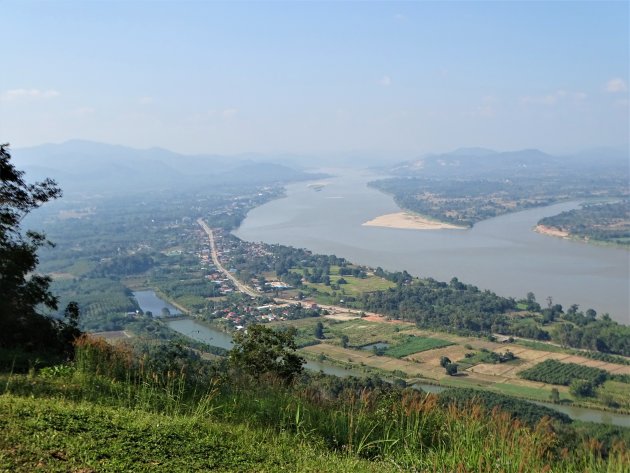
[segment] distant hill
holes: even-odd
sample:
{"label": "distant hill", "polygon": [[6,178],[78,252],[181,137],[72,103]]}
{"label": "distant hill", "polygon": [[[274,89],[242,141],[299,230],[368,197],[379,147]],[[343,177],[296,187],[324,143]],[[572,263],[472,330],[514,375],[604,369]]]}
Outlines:
{"label": "distant hill", "polygon": [[607,150],[595,150],[570,156],[554,156],[537,149],[528,149],[501,152],[482,148],[462,148],[448,153],[427,155],[417,159],[399,163],[388,170],[394,175],[468,179],[482,178],[487,179],[526,177],[578,174],[596,169],[614,173],[628,173],[628,156],[621,151]]}
{"label": "distant hill", "polygon": [[265,161],[265,156],[255,155],[223,156],[219,155],[184,155],[161,148],[141,149],[80,140],[73,140],[60,144],[49,144],[13,150],[13,158],[18,168],[25,170],[28,180],[36,180],[51,177],[58,181],[66,194],[77,192],[83,193],[116,194],[149,190],[166,190],[185,187],[205,186],[212,184],[268,184],[321,177],[321,173],[312,175],[281,164]]}

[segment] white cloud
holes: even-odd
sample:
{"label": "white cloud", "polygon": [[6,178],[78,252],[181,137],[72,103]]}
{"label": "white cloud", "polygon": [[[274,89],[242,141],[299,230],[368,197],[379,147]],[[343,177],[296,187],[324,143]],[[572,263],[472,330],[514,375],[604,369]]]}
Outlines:
{"label": "white cloud", "polygon": [[392,82],[390,77],[388,75],[384,75],[378,82],[378,84],[384,87],[388,87],[390,86]]}
{"label": "white cloud", "polygon": [[607,92],[614,93],[623,92],[627,91],[627,86],[624,80],[620,78],[613,78],[606,83],[605,89]]}
{"label": "white cloud", "polygon": [[234,108],[227,108],[222,111],[221,114],[224,119],[230,119],[234,117],[238,114],[238,109]]}
{"label": "white cloud", "polygon": [[149,96],[143,96],[138,99],[138,103],[142,105],[149,105],[154,103],[154,101],[153,97]]}
{"label": "white cloud", "polygon": [[6,91],[0,95],[0,99],[4,101],[8,101],[24,99],[47,99],[54,98],[60,96],[60,94],[58,91],[51,89],[46,90],[34,89],[25,89],[21,88],[19,89],[12,89]]}

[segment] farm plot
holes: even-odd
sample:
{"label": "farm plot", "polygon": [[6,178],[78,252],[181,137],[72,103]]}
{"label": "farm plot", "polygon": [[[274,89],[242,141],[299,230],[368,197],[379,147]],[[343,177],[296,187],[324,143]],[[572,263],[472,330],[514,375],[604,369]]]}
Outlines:
{"label": "farm plot", "polygon": [[406,329],[412,327],[402,327],[394,325],[367,321],[363,319],[356,319],[350,321],[330,324],[329,331],[336,336],[340,337],[344,335],[348,336],[349,342],[352,346],[362,346],[377,342],[382,342],[395,343],[400,337],[402,332]]}
{"label": "farm plot", "polygon": [[588,367],[597,368],[607,371],[613,374],[630,374],[630,366],[600,361],[584,357],[557,352],[548,352],[511,345],[510,349],[517,357],[525,362],[522,366],[523,370],[532,367],[539,363],[549,359],[559,361],[565,363],[573,363]]}
{"label": "farm plot", "polygon": [[423,371],[420,366],[416,363],[384,356],[377,356],[366,351],[347,349],[337,346],[324,343],[322,344],[305,347],[303,350],[310,353],[319,354],[323,354],[332,359],[345,363],[356,365],[360,365],[390,371],[400,371],[405,373],[409,377],[423,377]]}
{"label": "farm plot", "polygon": [[567,386],[575,379],[584,379],[599,384],[605,380],[607,375],[606,371],[596,368],[580,365],[573,363],[564,363],[554,360],[547,360],[529,369],[519,372],[519,376],[526,379],[534,381],[538,381],[550,384],[555,384]]}
{"label": "farm plot", "polygon": [[436,338],[429,338],[412,336],[408,336],[401,342],[387,349],[385,353],[389,356],[392,356],[396,358],[402,358],[412,354],[443,347],[454,344],[452,342]]}

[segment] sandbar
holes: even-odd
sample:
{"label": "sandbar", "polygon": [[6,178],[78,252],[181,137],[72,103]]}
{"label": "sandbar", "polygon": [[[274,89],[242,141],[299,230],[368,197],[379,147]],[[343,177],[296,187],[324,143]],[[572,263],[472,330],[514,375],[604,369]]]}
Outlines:
{"label": "sandbar", "polygon": [[402,229],[433,230],[450,229],[466,229],[466,227],[460,226],[428,219],[428,218],[404,212],[400,212],[383,215],[361,224],[365,226],[371,226]]}
{"label": "sandbar", "polygon": [[569,238],[569,233],[560,229],[543,225],[538,225],[535,227],[535,231],[541,234],[558,237],[563,238]]}

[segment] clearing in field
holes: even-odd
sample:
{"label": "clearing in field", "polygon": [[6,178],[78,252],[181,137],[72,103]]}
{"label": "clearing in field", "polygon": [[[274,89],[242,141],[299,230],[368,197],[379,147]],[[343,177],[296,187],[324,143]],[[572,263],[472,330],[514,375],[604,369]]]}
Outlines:
{"label": "clearing in field", "polygon": [[405,330],[412,327],[403,327],[396,325],[367,321],[363,317],[345,322],[336,323],[332,323],[329,328],[330,332],[339,338],[344,335],[348,336],[350,345],[355,346],[362,346],[377,342],[386,342],[392,344],[397,342]]}
{"label": "clearing in field", "polygon": [[[367,292],[372,292],[389,289],[396,286],[396,284],[383,278],[370,274],[363,278],[350,275],[339,275],[339,266],[331,266],[329,275],[331,284],[337,285],[341,288],[349,295],[357,296]],[[330,285],[326,285],[322,283],[306,283],[305,286],[315,288],[318,292],[326,294],[332,293],[333,289]],[[303,272],[298,268],[292,268],[291,271],[296,272]],[[345,281],[340,284],[337,282],[340,280]]]}

